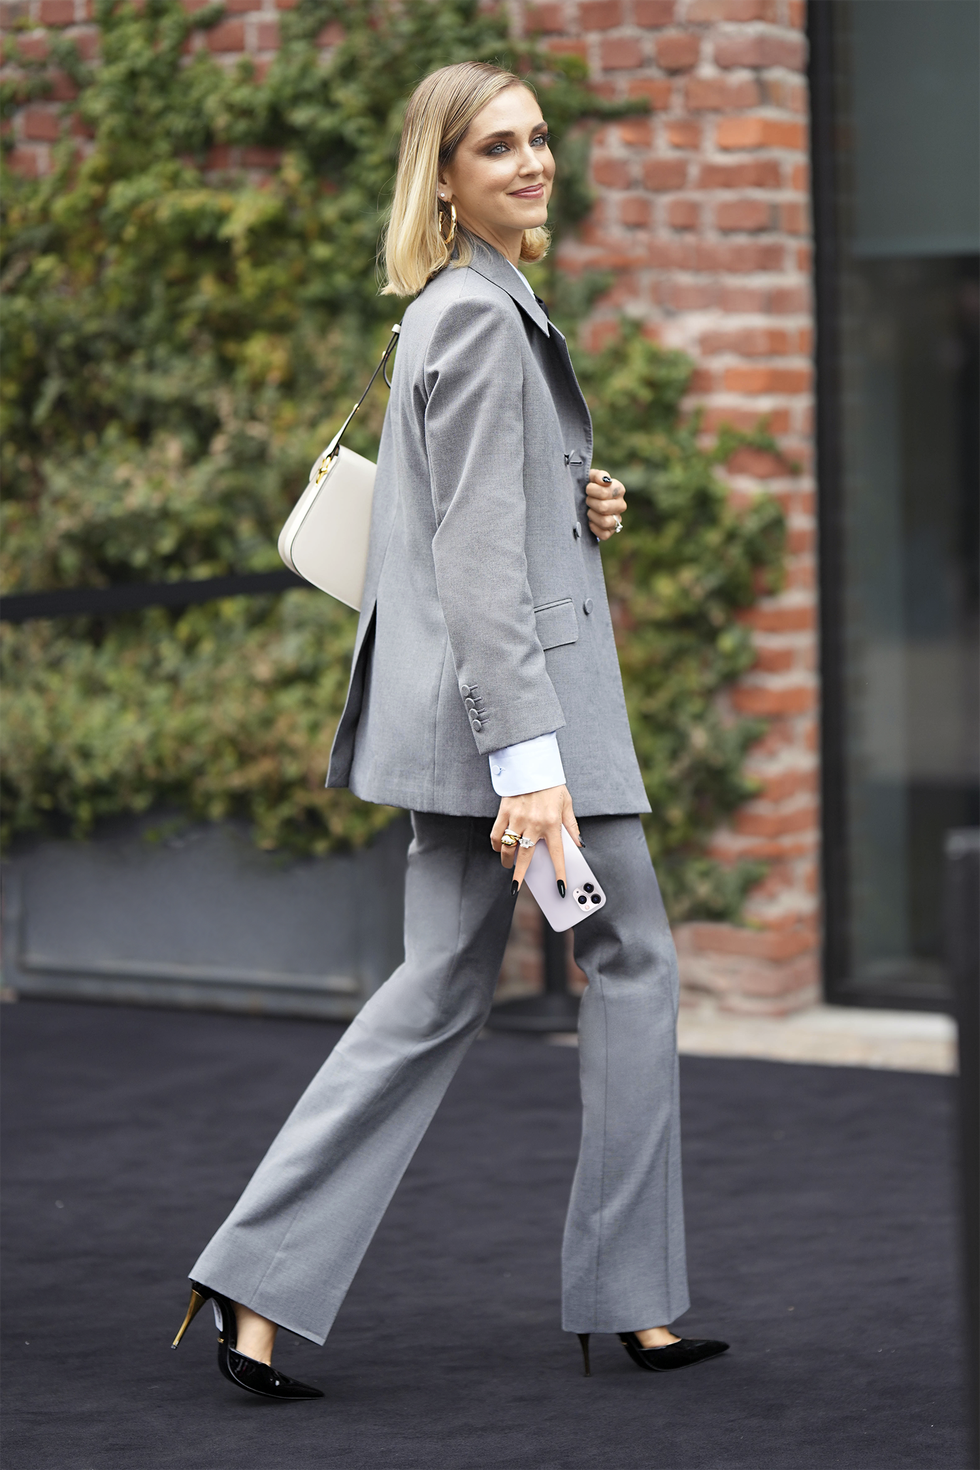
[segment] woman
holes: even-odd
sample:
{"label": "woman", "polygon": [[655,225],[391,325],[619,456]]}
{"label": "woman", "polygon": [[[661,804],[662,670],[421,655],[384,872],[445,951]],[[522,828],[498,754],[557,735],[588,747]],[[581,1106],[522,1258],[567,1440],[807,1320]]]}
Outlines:
{"label": "woman", "polygon": [[587,1373],[590,1332],[617,1332],[637,1365],[660,1372],[724,1352],[726,1343],[677,1338],[667,1325],[687,1309],[677,1095],[675,954],[638,814],[649,809],[630,738],[598,546],[622,527],[624,487],[590,466],[591,424],[564,344],[516,264],[542,257],[555,164],[534,92],[498,67],[469,62],[441,69],[421,82],[407,108],[386,254],[390,293],[417,296],[405,312],[378,462],[368,567],[347,703],[334,742],[327,784],[412,811],[413,833],[406,884],[405,962],[359,1013],[299,1102],[230,1215],[193,1267],[191,1304],[176,1343],[200,1305],[211,1298],[219,1328],[219,1367],[242,1388],[274,1398],[320,1397],[270,1366],[279,1325],[322,1345],[380,1219],[468,1045],[486,1022],[519,891],[536,841],[545,841],[564,897],[563,826],[586,851],[608,901],[575,928],[575,955],[590,981],[579,1011],[583,1130],[563,1246],[563,1324],[581,1338]]}

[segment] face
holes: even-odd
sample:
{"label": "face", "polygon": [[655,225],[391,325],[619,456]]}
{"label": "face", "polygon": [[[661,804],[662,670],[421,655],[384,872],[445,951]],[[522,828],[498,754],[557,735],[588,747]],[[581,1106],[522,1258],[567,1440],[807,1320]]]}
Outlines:
{"label": "face", "polygon": [[544,225],[556,166],[548,145],[548,130],[533,92],[516,84],[499,93],[473,120],[450,163],[440,176],[439,195],[456,206],[459,223],[496,247],[512,261],[519,260],[523,231]]}

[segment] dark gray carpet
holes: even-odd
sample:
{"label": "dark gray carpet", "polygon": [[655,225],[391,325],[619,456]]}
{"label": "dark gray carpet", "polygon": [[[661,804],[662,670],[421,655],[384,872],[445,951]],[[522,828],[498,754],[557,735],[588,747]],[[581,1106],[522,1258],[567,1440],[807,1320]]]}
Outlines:
{"label": "dark gray carpet", "polygon": [[612,1337],[596,1338],[594,1377],[580,1377],[577,1343],[558,1329],[558,1242],[578,1138],[577,1053],[530,1040],[493,1038],[475,1044],[380,1230],[325,1349],[282,1336],[281,1368],[327,1389],[325,1401],[283,1406],[245,1397],[216,1374],[213,1325],[202,1313],[177,1354],[168,1347],[186,1305],[184,1274],[339,1031],[319,1023],[23,1002],[4,1009],[6,1111],[6,1470],[308,1470],[510,1470],[699,1470],[703,1467],[811,1470],[960,1470],[965,1464],[950,1083],[941,1077],[688,1058],[683,1065],[685,1164],[693,1306],[683,1330],[727,1337],[734,1346],[726,1358],[668,1376],[640,1373]]}

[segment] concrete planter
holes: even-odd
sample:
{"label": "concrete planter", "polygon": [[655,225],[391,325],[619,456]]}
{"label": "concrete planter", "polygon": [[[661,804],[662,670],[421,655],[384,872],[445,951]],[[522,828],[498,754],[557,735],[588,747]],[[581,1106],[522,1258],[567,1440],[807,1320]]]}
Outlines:
{"label": "concrete planter", "polygon": [[105,824],[89,842],[47,839],[16,843],[4,864],[3,985],[9,994],[350,1019],[403,958],[403,883],[410,830],[407,818],[399,818],[363,851],[314,859],[290,859],[256,850],[242,824],[189,825],[161,841],[148,840],[147,833],[162,826],[160,814]]}

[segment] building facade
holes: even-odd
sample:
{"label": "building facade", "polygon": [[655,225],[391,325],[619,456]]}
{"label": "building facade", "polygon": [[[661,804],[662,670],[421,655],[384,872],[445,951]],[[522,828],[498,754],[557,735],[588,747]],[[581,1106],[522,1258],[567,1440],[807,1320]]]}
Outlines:
{"label": "building facade", "polygon": [[[942,1006],[947,1000],[941,933],[943,833],[978,821],[976,342],[977,274],[977,6],[974,0],[810,0],[740,0],[513,0],[513,25],[553,50],[581,54],[602,96],[647,99],[650,111],[607,124],[596,133],[591,159],[596,204],[579,237],[561,247],[564,269],[613,271],[616,283],[592,310],[586,341],[598,347],[625,311],[663,344],[689,352],[697,364],[691,402],[703,407],[705,428],[768,422],[782,456],[742,449],[727,469],[733,497],[750,497],[763,485],[780,500],[788,520],[786,586],[749,613],[759,659],[730,695],[733,710],[766,719],[769,731],[749,757],[761,791],[713,841],[717,857],[763,859],[769,873],[748,899],[746,927],[693,923],[677,933],[686,998],[740,1011],[781,1013],[826,997],[857,1003]],[[277,13],[293,0],[227,0],[227,18],[199,41],[220,56],[270,58],[278,44]],[[27,43],[43,47],[45,27],[66,28],[91,48],[88,0],[3,0],[8,18],[33,21]],[[58,96],[23,109],[15,122],[15,166],[41,173],[57,131]],[[534,982],[534,916],[529,907],[521,915],[505,971],[514,989]]]}

